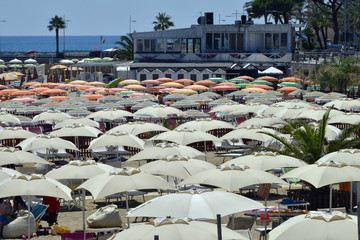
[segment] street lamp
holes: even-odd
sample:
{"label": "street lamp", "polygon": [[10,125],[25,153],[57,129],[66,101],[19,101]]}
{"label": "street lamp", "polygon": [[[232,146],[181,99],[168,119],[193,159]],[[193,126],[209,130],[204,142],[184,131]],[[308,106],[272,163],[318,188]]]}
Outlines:
{"label": "street lamp", "polygon": [[[0,20],[0,23],[5,23],[7,21],[3,20]],[[0,57],[1,55],[1,38],[0,40]]]}
{"label": "street lamp", "polygon": [[66,43],[65,36],[65,31],[67,24],[67,22],[70,22],[70,20],[65,20],[65,15],[64,17],[65,26],[64,29],[64,41],[63,54],[64,56],[63,57],[65,58],[65,41]]}
{"label": "street lamp", "polygon": [[129,21],[129,34],[133,33],[131,31],[131,26],[133,22],[136,22],[136,20],[132,20],[131,17],[131,16],[130,14]]}

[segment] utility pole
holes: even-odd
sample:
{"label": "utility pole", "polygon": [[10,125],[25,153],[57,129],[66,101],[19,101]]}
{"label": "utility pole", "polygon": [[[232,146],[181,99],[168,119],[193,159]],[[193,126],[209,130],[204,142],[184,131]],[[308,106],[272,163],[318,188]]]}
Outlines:
{"label": "utility pole", "polygon": [[136,22],[136,20],[132,20],[132,19],[130,14],[129,21],[129,34],[133,33],[131,31],[131,26],[133,22]]}
{"label": "utility pole", "polygon": [[63,52],[63,56],[65,59],[65,54],[66,50],[65,49],[66,42],[65,31],[67,26],[67,22],[70,22],[70,20],[65,20],[65,14],[64,17],[64,21],[65,25],[64,30],[64,41]]}

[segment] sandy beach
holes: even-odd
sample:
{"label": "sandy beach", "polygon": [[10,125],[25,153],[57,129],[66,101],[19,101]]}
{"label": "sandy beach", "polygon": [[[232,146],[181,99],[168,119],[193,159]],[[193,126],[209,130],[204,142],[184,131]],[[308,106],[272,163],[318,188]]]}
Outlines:
{"label": "sandy beach", "polygon": [[[65,226],[69,227],[71,231],[82,230],[82,210],[78,208],[74,208],[71,210],[61,209],[58,216],[58,223]],[[85,214],[86,218],[95,212],[97,209],[106,205],[106,200],[100,200],[94,201],[91,196],[86,196],[86,210]],[[287,186],[283,186],[279,191],[277,195],[275,190],[271,190],[270,198],[267,202],[268,206],[273,206],[278,205],[274,202],[286,197],[286,192]],[[122,228],[125,228],[126,220],[126,211],[125,202],[118,202],[114,199],[110,202],[117,205],[121,214],[123,222]],[[219,157],[216,157],[215,153],[210,152],[208,155],[208,161],[216,165],[221,164],[223,159]],[[131,203],[130,207],[135,207],[144,202],[141,196],[139,197],[135,197]],[[254,196],[252,192],[244,191],[244,195],[250,198],[258,201],[264,204],[264,200]],[[60,236],[46,235],[48,236],[38,236],[37,239],[44,240],[56,239],[60,239]],[[255,231],[255,227],[262,227],[260,226],[256,226],[256,222],[252,228],[251,232],[254,240],[259,238],[259,232]],[[159,196],[158,193],[153,192],[145,195],[145,199],[148,200]],[[125,167],[138,167],[138,162],[134,162],[126,162],[122,165]],[[228,222],[228,217],[226,216],[222,218],[222,223],[224,224]],[[47,222],[42,221],[41,223],[44,228],[48,226]],[[244,213],[239,213],[234,216],[244,216]],[[129,222],[134,222],[135,218],[131,218]],[[141,165],[145,163],[145,161],[141,161]],[[225,159],[230,161],[230,158]]]}

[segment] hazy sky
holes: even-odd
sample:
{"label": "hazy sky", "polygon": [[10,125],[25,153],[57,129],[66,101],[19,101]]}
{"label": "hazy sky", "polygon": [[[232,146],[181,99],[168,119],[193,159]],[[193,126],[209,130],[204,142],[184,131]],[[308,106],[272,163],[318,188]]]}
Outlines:
{"label": "hazy sky", "polygon": [[63,0],[1,0],[0,21],[7,21],[5,22],[0,22],[0,35],[5,36],[26,36],[53,35],[54,32],[48,32],[47,25],[51,18],[57,15],[70,21],[66,30],[66,35],[122,35],[129,32],[129,15],[136,21],[131,23],[132,30],[139,32],[152,30],[155,17],[159,12],[165,12],[171,16],[176,28],[185,28],[197,23],[197,19],[201,13],[208,12],[214,12],[214,20],[215,24],[219,24],[219,13],[222,24],[231,23],[235,22],[235,11],[241,14],[243,10],[244,3],[250,0],[177,0],[179,1],[169,0]]}

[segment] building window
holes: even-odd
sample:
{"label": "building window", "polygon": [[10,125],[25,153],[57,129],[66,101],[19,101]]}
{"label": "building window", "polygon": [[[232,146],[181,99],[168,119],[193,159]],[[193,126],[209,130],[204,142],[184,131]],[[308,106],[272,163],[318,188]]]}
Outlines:
{"label": "building window", "polygon": [[154,40],[155,42],[155,49],[152,49],[152,52],[163,52],[164,48],[164,46],[163,39],[156,39]]}
{"label": "building window", "polygon": [[159,74],[152,74],[152,78],[155,80],[159,78]]}
{"label": "building window", "polygon": [[220,33],[214,33],[213,36],[214,36],[213,39],[214,44],[213,47],[214,50],[220,50],[221,41],[221,37]]}
{"label": "building window", "polygon": [[180,39],[167,39],[167,52],[180,52]]}
{"label": "building window", "polygon": [[150,43],[150,39],[144,39],[144,52],[150,52],[151,50]]}
{"label": "building window", "polygon": [[222,78],[222,74],[215,74],[215,77],[218,78]]}
{"label": "building window", "polygon": [[280,38],[279,33],[273,33],[273,49],[279,49],[280,43],[279,44]]}
{"label": "building window", "polygon": [[171,80],[172,76],[171,74],[170,74],[165,74],[165,78],[170,78]]}
{"label": "building window", "polygon": [[190,74],[190,79],[194,81],[197,81],[197,74]]}
{"label": "building window", "polygon": [[147,76],[146,74],[140,74],[140,81],[146,80]]}
{"label": "building window", "polygon": [[189,39],[182,39],[182,50],[180,50],[184,53],[200,53],[201,51],[201,39],[195,38],[196,39],[191,38],[187,38]]}
{"label": "building window", "polygon": [[210,50],[213,49],[213,44],[212,39],[213,41],[212,33],[206,33],[206,49]]}
{"label": "building window", "polygon": [[194,40],[194,53],[201,53],[201,39],[197,38],[195,39]]}
{"label": "building window", "polygon": [[243,34],[239,33],[237,35],[237,50],[243,50],[244,41],[243,40]]}
{"label": "building window", "polygon": [[203,80],[205,80],[209,78],[209,74],[203,74]]}
{"label": "building window", "polygon": [[272,37],[271,35],[273,34],[269,33],[265,33],[265,49],[267,50],[271,50],[272,48]]}
{"label": "building window", "polygon": [[184,74],[178,74],[178,79],[184,79]]}
{"label": "building window", "polygon": [[137,39],[137,52],[143,52],[144,51],[143,44],[143,39]]}
{"label": "building window", "polygon": [[281,33],[281,44],[280,48],[283,49],[287,49],[287,33]]}

